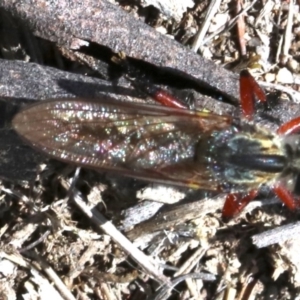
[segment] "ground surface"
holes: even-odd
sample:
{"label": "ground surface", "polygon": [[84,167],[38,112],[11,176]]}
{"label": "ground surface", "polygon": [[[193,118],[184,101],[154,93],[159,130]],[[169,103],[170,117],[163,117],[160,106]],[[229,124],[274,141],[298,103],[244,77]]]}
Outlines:
{"label": "ground surface", "polygon": [[[0,299],[106,299],[296,299],[299,292],[300,279],[299,264],[298,213],[287,211],[268,189],[243,213],[226,224],[220,219],[224,196],[185,189],[166,188],[113,174],[82,169],[77,175],[74,165],[54,161],[27,146],[9,130],[9,116],[2,129],[0,162],[2,166],[0,204],[1,223],[0,262]],[[26,2],[13,6],[7,1],[0,5],[0,44],[1,56],[0,97],[9,108],[2,111],[13,113],[25,102],[48,98],[73,97],[93,97],[114,92],[116,98],[131,86],[123,77],[117,77],[111,58],[112,52],[124,51],[128,56],[147,62],[151,80],[163,86],[185,88],[180,82],[188,82],[187,93],[205,94],[198,105],[218,113],[238,114],[238,72],[247,67],[256,78],[264,83],[271,98],[279,98],[276,108],[270,107],[272,118],[258,118],[272,128],[298,114],[299,52],[299,6],[285,1],[262,1],[239,3],[243,1],[200,1],[187,8],[183,5],[171,10],[164,5],[142,7],[139,1],[121,1],[110,6],[101,1],[95,7],[90,0],[83,7],[62,2],[36,0],[33,6],[39,13],[26,10]],[[124,44],[122,39],[127,33],[124,20],[113,9],[127,11],[135,37],[128,37]],[[95,25],[85,14],[100,16],[101,25]],[[133,92],[124,100],[139,101],[140,92]],[[183,73],[169,75],[164,67],[172,67]],[[205,20],[212,4],[216,5],[212,18]],[[156,30],[149,30],[134,22],[138,19]],[[242,8],[246,9],[243,18],[235,18]],[[197,55],[187,50],[197,44]],[[198,79],[205,82],[205,88],[199,86]],[[142,199],[156,200],[169,203],[163,204]],[[149,222],[142,222],[158,212]],[[173,44],[172,38],[183,45]],[[174,279],[186,274],[186,278]],[[204,67],[196,69],[198,63]]]}

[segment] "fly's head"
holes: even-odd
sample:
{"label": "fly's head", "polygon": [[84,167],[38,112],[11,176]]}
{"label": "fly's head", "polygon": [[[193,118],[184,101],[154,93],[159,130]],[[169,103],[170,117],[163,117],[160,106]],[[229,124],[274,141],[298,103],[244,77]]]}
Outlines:
{"label": "fly's head", "polygon": [[296,134],[286,136],[282,139],[282,143],[286,157],[287,163],[286,169],[283,172],[280,181],[284,183],[288,190],[299,196],[300,194],[300,135]]}

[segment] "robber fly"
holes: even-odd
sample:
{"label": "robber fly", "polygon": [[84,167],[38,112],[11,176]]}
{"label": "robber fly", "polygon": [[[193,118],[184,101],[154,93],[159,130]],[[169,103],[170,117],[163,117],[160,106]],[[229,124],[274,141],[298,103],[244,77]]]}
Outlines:
{"label": "robber fly", "polygon": [[154,91],[153,97],[167,106],[157,106],[116,101],[106,97],[95,100],[85,99],[57,99],[45,101],[27,107],[16,115],[12,122],[13,127],[24,140],[37,149],[58,160],[97,170],[110,171],[139,179],[211,191],[224,191],[228,193],[222,213],[224,218],[230,218],[242,210],[244,206],[256,196],[260,187],[267,184],[290,209],[298,208],[299,202],[292,196],[300,166],[299,136],[294,133],[300,128],[300,117],[281,126],[276,133],[265,131],[249,121],[254,113],[254,98],[265,102],[265,94],[250,74],[246,71],[242,71],[240,77],[240,92],[242,116],[238,118],[210,113],[185,109],[167,93]]}

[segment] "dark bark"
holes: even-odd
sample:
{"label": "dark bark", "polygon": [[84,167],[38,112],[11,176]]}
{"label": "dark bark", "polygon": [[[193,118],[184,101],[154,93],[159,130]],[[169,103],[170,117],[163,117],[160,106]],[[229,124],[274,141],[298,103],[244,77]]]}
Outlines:
{"label": "dark bark", "polygon": [[220,92],[233,101],[238,102],[238,86],[237,75],[201,57],[170,38],[159,33],[116,6],[104,0],[68,1],[43,1],[39,0],[29,1],[20,1],[2,0],[0,6],[11,13],[23,22],[39,37],[52,41],[65,48],[77,50],[92,43],[104,46],[116,53],[122,50],[128,56],[153,64],[160,67],[176,69],[176,71],[192,79],[197,83],[206,85]]}

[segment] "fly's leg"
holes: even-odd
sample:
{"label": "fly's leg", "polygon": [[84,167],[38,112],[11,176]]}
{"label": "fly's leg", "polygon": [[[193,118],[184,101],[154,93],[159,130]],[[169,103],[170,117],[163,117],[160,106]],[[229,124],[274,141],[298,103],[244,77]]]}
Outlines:
{"label": "fly's leg", "polygon": [[[150,82],[149,78],[147,78],[144,72],[137,68],[132,65],[127,59],[125,54],[121,52],[116,56],[113,57],[113,61],[119,65],[124,69],[124,73],[128,76],[127,77],[136,88],[142,92],[150,96],[154,100],[164,106],[174,108],[189,109],[194,103],[185,103],[170,93],[156,86]],[[187,101],[190,102],[192,101]]]}
{"label": "fly's leg", "polygon": [[300,129],[300,117],[297,117],[285,123],[278,128],[277,133],[280,135],[287,135],[295,133],[299,133]]}
{"label": "fly's leg", "polygon": [[[296,199],[285,187],[280,184],[276,184],[273,188],[274,193],[280,198],[280,199],[289,209],[294,210],[300,207],[300,198]],[[292,134],[299,133],[300,129],[300,117],[297,117],[285,123],[278,128],[277,133],[280,135],[288,135]]]}
{"label": "fly's leg", "polygon": [[294,210],[300,207],[300,200],[295,198],[285,187],[280,184],[277,184],[272,188],[274,192],[278,197],[290,210]]}
{"label": "fly's leg", "polygon": [[[255,101],[257,100],[260,102],[266,102],[266,97],[264,92],[252,76],[247,70],[243,70],[240,74],[240,97],[241,105],[243,116],[247,119],[251,119],[255,112]],[[296,133],[300,133],[300,116],[291,120],[280,126],[277,132],[280,135],[287,135]]]}
{"label": "fly's leg", "polygon": [[[259,102],[266,102],[266,97],[264,92],[252,76],[247,70],[243,70],[240,74],[240,97],[242,114],[245,119],[251,120],[255,112],[255,103],[258,99]],[[252,200],[256,197],[258,192],[257,190],[253,190],[246,194],[234,193],[227,195],[224,206],[222,212],[222,219],[226,220],[230,219],[242,211],[245,206]]]}
{"label": "fly's leg", "polygon": [[252,190],[246,194],[236,193],[229,194],[226,196],[225,203],[222,210],[222,217],[224,221],[227,221],[235,216],[241,212],[247,204],[251,201],[257,196],[258,192],[257,190]]}
{"label": "fly's leg", "polygon": [[[164,106],[169,107],[175,108],[188,109],[188,106],[183,104],[183,102],[178,99],[174,96],[168,92],[151,84],[148,82],[140,82],[140,79],[138,82],[138,89],[139,89],[149,95],[152,99],[161,104]],[[135,80],[135,84],[137,83]]]}
{"label": "fly's leg", "polygon": [[242,113],[245,118],[249,120],[251,120],[253,116],[255,113],[255,103],[256,101],[261,102],[266,102],[266,97],[264,92],[252,76],[247,70],[243,70],[240,74],[240,97]]}

